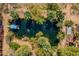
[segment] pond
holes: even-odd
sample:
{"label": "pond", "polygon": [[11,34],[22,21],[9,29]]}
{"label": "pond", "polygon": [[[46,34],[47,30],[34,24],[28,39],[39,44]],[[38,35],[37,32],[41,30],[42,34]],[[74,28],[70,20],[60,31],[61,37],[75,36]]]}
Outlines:
{"label": "pond", "polygon": [[47,21],[42,24],[38,24],[33,20],[32,19],[28,20],[20,19],[18,19],[14,21],[10,24],[12,24],[15,23],[13,24],[19,25],[19,29],[18,30],[16,29],[11,29],[13,32],[17,34],[17,36],[21,37],[26,36],[31,37],[35,37],[35,34],[39,32],[40,31],[44,33],[44,36],[48,37],[50,40],[51,45],[54,45],[58,43],[58,41],[57,37],[56,37],[59,30],[59,29],[56,25],[56,23],[53,23],[48,20],[45,20]]}

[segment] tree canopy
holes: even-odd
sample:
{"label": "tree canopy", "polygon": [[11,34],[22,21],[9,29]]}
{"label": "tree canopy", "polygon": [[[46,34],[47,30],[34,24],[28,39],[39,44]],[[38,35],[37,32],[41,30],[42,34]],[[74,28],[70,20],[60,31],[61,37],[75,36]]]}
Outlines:
{"label": "tree canopy", "polygon": [[14,55],[19,56],[27,56],[31,55],[31,49],[28,47],[30,46],[24,45],[22,46],[19,48],[18,48],[14,54]]}
{"label": "tree canopy", "polygon": [[71,46],[67,47],[66,47],[59,49],[58,53],[59,52],[58,56],[59,55],[62,56],[79,56],[79,48]]}

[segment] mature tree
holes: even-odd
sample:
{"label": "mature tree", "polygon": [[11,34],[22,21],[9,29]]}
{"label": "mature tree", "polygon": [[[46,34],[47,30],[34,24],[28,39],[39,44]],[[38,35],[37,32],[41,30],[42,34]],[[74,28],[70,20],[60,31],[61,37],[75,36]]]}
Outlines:
{"label": "mature tree", "polygon": [[18,13],[15,11],[11,11],[10,15],[12,18],[13,19],[18,19],[19,17]]}
{"label": "mature tree", "polygon": [[37,24],[43,24],[45,21],[45,19],[41,17],[38,17],[36,21]]}
{"label": "mature tree", "polygon": [[72,26],[73,25],[73,21],[69,20],[66,20],[64,23],[65,26]]}
{"label": "mature tree", "polygon": [[57,11],[60,10],[59,5],[55,3],[53,4],[52,2],[51,4],[47,4],[48,7],[46,8],[49,10],[53,10]]}
{"label": "mature tree", "polygon": [[44,12],[45,11],[47,6],[44,4],[39,5],[41,4],[33,4],[31,7],[31,9],[32,19],[37,20],[35,21],[39,24],[43,24],[44,20],[44,16],[42,16],[42,12]]}
{"label": "mature tree", "polygon": [[65,35],[64,32],[58,32],[57,38],[60,40],[64,39]]}
{"label": "mature tree", "polygon": [[72,4],[71,8],[72,10],[73,16],[75,14],[79,14],[79,4]]}
{"label": "mature tree", "polygon": [[9,45],[11,49],[16,50],[21,47],[20,46],[18,43],[12,42],[11,41],[10,45]]}
{"label": "mature tree", "polygon": [[26,20],[28,20],[32,18],[31,13],[28,11],[27,10],[24,14]]}
{"label": "mature tree", "polygon": [[63,48],[62,48],[58,50],[58,55],[63,56],[79,56],[79,48],[71,46]]}
{"label": "mature tree", "polygon": [[74,34],[74,37],[76,37],[76,39],[79,39],[79,32],[78,32]]}
{"label": "mature tree", "polygon": [[19,56],[27,56],[31,55],[31,50],[29,46],[25,45],[22,46],[16,50],[16,53],[15,51],[14,55]]}
{"label": "mature tree", "polygon": [[43,32],[39,31],[38,34],[37,32],[35,36],[38,37],[43,36]]}
{"label": "mature tree", "polygon": [[52,49],[46,50],[45,50],[42,48],[38,48],[36,51],[36,55],[39,56],[52,56],[53,54],[53,50]]}
{"label": "mature tree", "polygon": [[44,37],[39,37],[38,39],[38,43],[41,47],[45,47],[45,45],[51,47],[50,42],[49,44],[48,38]]}
{"label": "mature tree", "polygon": [[8,31],[7,38],[6,42],[9,44],[10,44],[12,39],[14,35],[14,33],[10,31],[9,33]]}
{"label": "mature tree", "polygon": [[39,37],[38,39],[38,43],[39,47],[45,50],[46,51],[50,52],[51,48],[50,41],[49,43],[48,38],[44,37]]}
{"label": "mature tree", "polygon": [[[64,19],[64,15],[63,12],[61,11],[61,9],[58,4],[47,4],[48,8],[47,8],[48,17],[47,18],[48,18],[48,20],[50,20],[51,22],[56,22],[57,23],[57,27],[59,25],[60,28],[62,25],[61,25]],[[59,24],[60,24],[60,25]]]}

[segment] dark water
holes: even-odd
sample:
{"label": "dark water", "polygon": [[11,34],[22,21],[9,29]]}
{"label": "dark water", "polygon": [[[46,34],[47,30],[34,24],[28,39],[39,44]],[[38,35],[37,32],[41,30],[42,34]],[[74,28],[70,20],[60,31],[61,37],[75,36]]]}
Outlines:
{"label": "dark water", "polygon": [[56,25],[56,23],[53,23],[48,20],[42,24],[38,24],[33,20],[27,20],[29,21],[25,20],[22,20],[22,21],[19,19],[12,22],[13,23],[19,25],[20,29],[19,30],[15,30],[11,29],[12,31],[16,33],[18,37],[29,36],[30,37],[34,37],[37,32],[42,31],[44,34],[44,36],[48,37],[50,40],[51,45],[54,45],[58,43],[58,40],[56,36],[57,36],[57,31],[58,33],[59,29]]}

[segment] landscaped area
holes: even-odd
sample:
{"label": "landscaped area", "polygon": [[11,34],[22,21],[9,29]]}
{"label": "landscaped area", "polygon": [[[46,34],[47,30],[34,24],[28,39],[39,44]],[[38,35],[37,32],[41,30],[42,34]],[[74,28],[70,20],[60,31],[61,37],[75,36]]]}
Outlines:
{"label": "landscaped area", "polygon": [[[3,8],[2,12],[1,12],[3,17],[2,20],[3,18],[4,31],[3,48],[3,55],[10,56],[8,55],[15,56],[79,56],[79,21],[77,21],[79,17],[78,13],[79,9],[78,8],[79,4],[5,4],[3,5],[4,4],[0,5],[6,8]],[[7,6],[8,8],[5,7]]]}

